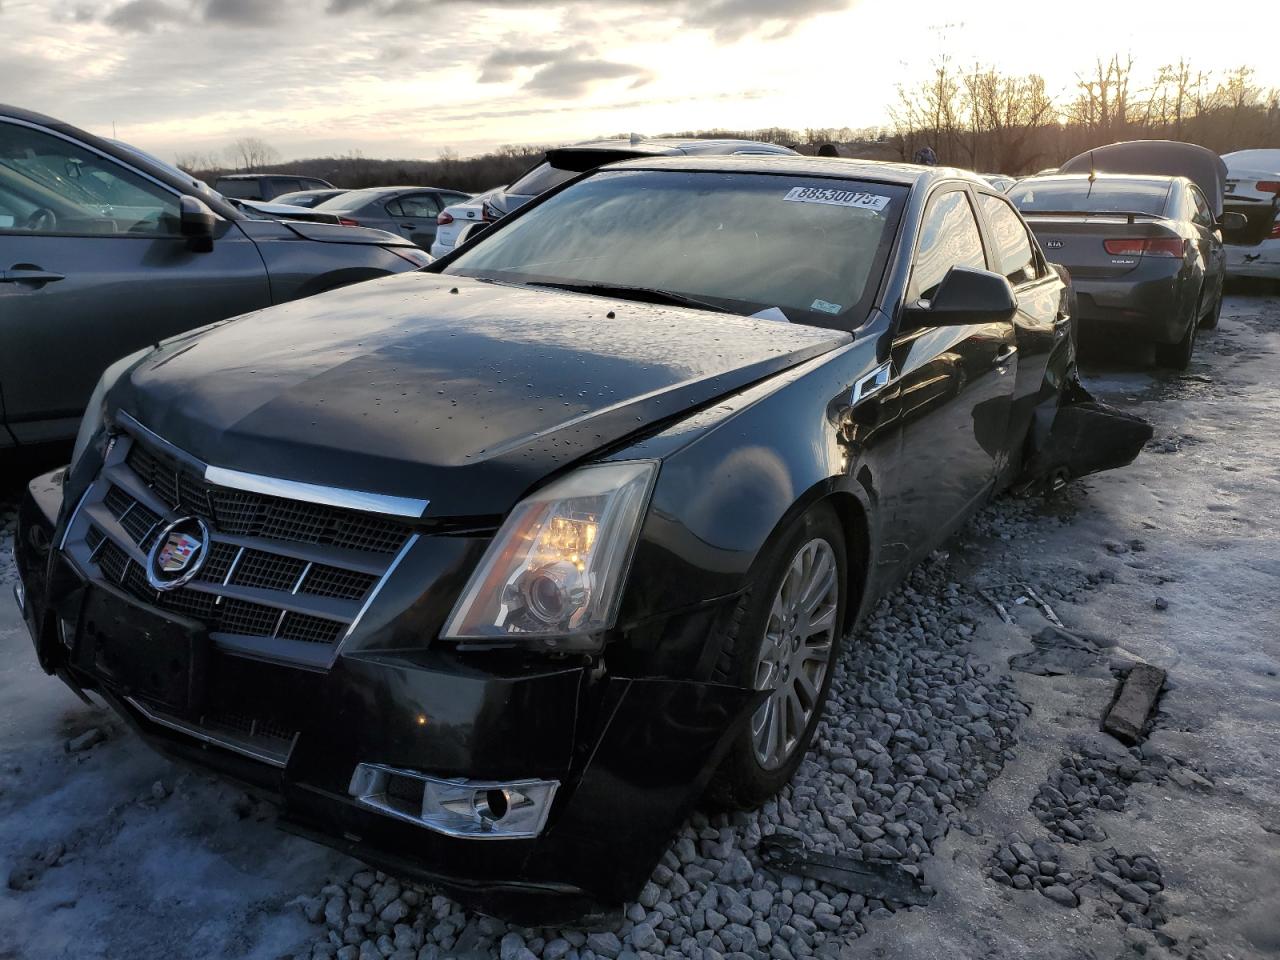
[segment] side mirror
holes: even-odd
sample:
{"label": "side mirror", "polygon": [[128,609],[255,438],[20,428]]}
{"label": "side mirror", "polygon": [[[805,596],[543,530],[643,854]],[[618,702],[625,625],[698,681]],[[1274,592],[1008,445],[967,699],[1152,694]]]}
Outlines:
{"label": "side mirror", "polygon": [[1225,232],[1231,232],[1240,231],[1246,229],[1248,225],[1247,217],[1243,214],[1236,212],[1224,212],[1219,219],[1217,226]]}
{"label": "side mirror", "polygon": [[1017,311],[1017,301],[1011,286],[1006,278],[990,271],[956,266],[949,270],[930,301],[921,301],[904,309],[903,316],[909,325],[928,327],[992,323],[1010,320]]}
{"label": "side mirror", "polygon": [[215,231],[219,218],[204,202],[195,197],[183,195],[180,199],[180,214],[179,218],[181,235],[188,239],[191,249],[201,252],[212,250]]}

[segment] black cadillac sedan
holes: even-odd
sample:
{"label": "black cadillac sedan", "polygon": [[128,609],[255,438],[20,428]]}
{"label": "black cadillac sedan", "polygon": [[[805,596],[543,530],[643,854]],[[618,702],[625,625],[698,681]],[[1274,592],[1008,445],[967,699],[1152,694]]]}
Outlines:
{"label": "black cadillac sedan", "polygon": [[77,690],[95,690],[160,750],[276,794],[288,827],[519,922],[545,923],[613,907],[637,893],[676,827],[702,797],[743,808],[762,803],[790,778],[814,732],[841,645],[861,612],[996,491],[1128,463],[1151,431],[1093,404],[1076,379],[1065,286],[1008,200],[978,177],[943,169],[799,158],[717,157],[639,159],[593,172],[545,195],[427,269],[269,309],[183,336],[121,361],[103,376],[67,472],[35,480],[21,509],[18,554],[24,610],[43,666]]}

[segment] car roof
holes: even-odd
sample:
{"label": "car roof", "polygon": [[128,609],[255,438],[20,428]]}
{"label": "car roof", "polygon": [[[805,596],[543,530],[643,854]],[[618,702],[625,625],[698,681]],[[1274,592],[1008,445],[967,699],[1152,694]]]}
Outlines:
{"label": "car roof", "polygon": [[[1168,186],[1174,181],[1189,182],[1188,178],[1180,176],[1145,174],[1121,174],[1097,173],[1092,178],[1097,182],[1122,183],[1144,183]],[[1061,174],[1038,175],[1020,180],[1017,185],[1049,183],[1072,183],[1089,181],[1090,177],[1088,173],[1067,173]]]}
{"label": "car roof", "polygon": [[1270,148],[1252,148],[1233,152],[1221,155],[1227,163],[1229,172],[1257,172],[1270,174],[1280,172],[1280,149]]}
{"label": "car roof", "polygon": [[426,191],[454,193],[462,194],[466,191],[430,186],[387,186],[383,187],[354,188],[345,192],[354,193],[392,193]]}
{"label": "car roof", "polygon": [[[310,175],[281,173],[238,173],[234,174],[221,174],[217,180],[278,179],[320,181],[320,177]],[[317,189],[330,189],[326,187]]]}
{"label": "car roof", "polygon": [[651,138],[623,138],[619,137],[580,142],[555,148],[551,152],[579,150],[604,150],[615,149],[632,153],[642,153],[656,155],[671,155],[732,154],[739,151],[749,151],[770,154],[797,155],[790,147],[745,139],[721,138],[710,139],[669,137]]}
{"label": "car roof", "polygon": [[797,176],[814,176],[864,180],[913,186],[945,179],[958,179],[989,188],[989,184],[975,173],[955,168],[869,160],[812,157],[799,155],[730,155],[711,156],[666,156],[632,159],[609,164],[606,170],[631,169],[675,170],[762,173]]}

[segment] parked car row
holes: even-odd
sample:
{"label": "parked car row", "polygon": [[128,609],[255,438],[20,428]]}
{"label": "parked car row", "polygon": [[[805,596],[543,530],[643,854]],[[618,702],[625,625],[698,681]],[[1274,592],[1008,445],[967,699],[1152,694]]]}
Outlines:
{"label": "parked car row", "polygon": [[1224,212],[1223,199],[1227,167],[1215,153],[1195,145],[1162,141],[1137,141],[1100,147],[1067,161],[1055,173],[1025,178],[1007,192],[1036,234],[1048,256],[1068,270],[1072,279],[1080,334],[1083,340],[1106,344],[1152,343],[1158,364],[1181,371],[1190,365],[1198,329],[1217,326],[1228,265],[1222,233],[1242,228],[1245,220],[1235,212]]}

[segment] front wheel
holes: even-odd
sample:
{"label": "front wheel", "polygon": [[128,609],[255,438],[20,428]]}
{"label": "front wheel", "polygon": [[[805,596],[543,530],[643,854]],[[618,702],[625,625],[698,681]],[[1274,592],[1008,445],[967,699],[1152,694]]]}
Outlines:
{"label": "front wheel", "polygon": [[735,737],[708,790],[708,798],[717,806],[750,809],[760,805],[787,783],[804,756],[825,704],[838,652],[849,596],[848,560],[842,525],[831,506],[821,503],[803,514],[770,550],[757,583],[740,600],[733,622],[721,638],[715,679],[765,693],[747,724]]}

